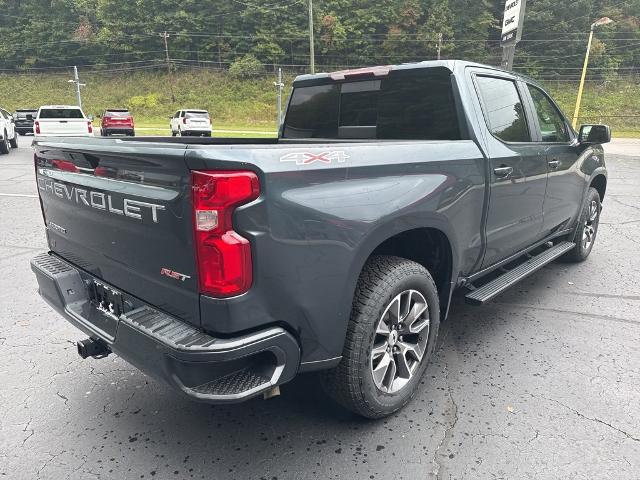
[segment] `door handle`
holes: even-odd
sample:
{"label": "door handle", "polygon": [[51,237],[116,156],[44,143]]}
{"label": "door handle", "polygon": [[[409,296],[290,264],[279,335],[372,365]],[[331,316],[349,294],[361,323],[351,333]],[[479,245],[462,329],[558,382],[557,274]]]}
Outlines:
{"label": "door handle", "polygon": [[553,160],[548,162],[549,167],[552,169],[557,169],[560,165],[560,161],[555,159]]}
{"label": "door handle", "polygon": [[513,172],[513,167],[507,166],[501,166],[499,167],[494,169],[494,174],[498,177],[502,178],[506,178],[510,176]]}

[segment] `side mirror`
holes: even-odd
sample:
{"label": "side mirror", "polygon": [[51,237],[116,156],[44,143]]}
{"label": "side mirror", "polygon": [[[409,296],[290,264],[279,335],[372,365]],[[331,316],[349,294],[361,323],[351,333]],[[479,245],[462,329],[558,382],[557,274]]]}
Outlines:
{"label": "side mirror", "polygon": [[611,142],[611,131],[609,126],[605,125],[582,125],[580,128],[578,139],[580,143],[587,144],[603,144]]}

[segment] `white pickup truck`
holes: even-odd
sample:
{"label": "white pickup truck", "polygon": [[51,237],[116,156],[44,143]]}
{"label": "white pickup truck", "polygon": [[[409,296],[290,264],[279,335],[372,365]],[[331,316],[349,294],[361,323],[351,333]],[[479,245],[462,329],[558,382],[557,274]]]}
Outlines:
{"label": "white pickup truck", "polygon": [[92,121],[86,117],[82,110],[76,106],[51,105],[49,106],[43,106],[39,108],[34,124],[34,133],[35,137],[52,136],[64,137],[81,136],[94,136]]}

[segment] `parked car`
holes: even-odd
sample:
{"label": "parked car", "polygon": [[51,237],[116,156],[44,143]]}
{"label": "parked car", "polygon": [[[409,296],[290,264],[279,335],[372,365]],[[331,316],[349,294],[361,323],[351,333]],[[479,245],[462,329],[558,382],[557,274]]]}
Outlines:
{"label": "parked car", "polygon": [[17,132],[21,135],[33,134],[34,121],[36,117],[37,113],[37,109],[17,109],[13,116],[15,121],[15,127]]}
{"label": "parked car", "polygon": [[133,117],[127,109],[122,109],[114,108],[105,110],[101,117],[101,136],[109,136],[114,134],[118,134],[130,136],[135,136],[135,129]]}
{"label": "parked car", "polygon": [[36,137],[53,136],[61,137],[90,136],[94,136],[92,120],[86,117],[81,108],[76,106],[54,105],[40,107],[34,122],[34,133]]}
{"label": "parked car", "polygon": [[100,358],[114,352],[137,367],[164,380],[191,399],[212,403],[236,402],[261,394],[270,395],[299,373],[324,370],[319,377],[327,392],[344,406],[366,417],[379,418],[399,410],[413,398],[436,345],[440,321],[446,319],[454,288],[466,289],[466,301],[480,306],[557,258],[580,263],[593,251],[608,177],[602,145],[611,139],[606,125],[584,125],[577,134],[550,96],[534,80],[496,68],[460,61],[436,61],[298,76],[278,139],[206,139],[36,140],[34,162],[50,251],[31,260],[42,298],[89,337],[77,345],[80,356]]}
{"label": "parked car", "polygon": [[15,128],[15,121],[12,115],[4,109],[0,108],[0,154],[8,154],[11,148],[18,148],[18,135]]}
{"label": "parked car", "polygon": [[195,136],[210,137],[212,133],[212,124],[209,113],[205,110],[178,110],[171,119],[170,125],[172,136]]}

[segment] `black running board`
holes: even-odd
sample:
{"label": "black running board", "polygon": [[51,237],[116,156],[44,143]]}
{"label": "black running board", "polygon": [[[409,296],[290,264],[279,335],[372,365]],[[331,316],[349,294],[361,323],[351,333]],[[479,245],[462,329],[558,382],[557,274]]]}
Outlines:
{"label": "black running board", "polygon": [[481,305],[489,301],[509,288],[532,274],[570,250],[576,245],[572,242],[564,241],[527,260],[518,266],[479,288],[473,290],[465,296],[466,302],[472,305]]}

